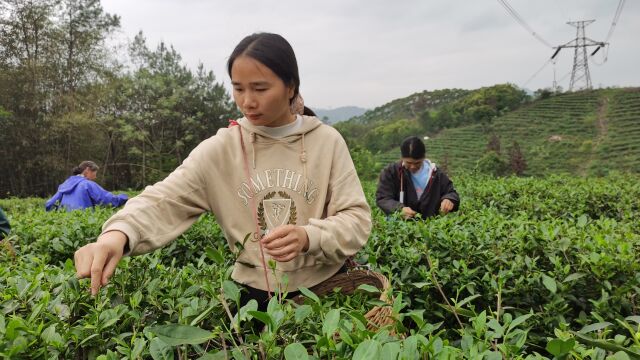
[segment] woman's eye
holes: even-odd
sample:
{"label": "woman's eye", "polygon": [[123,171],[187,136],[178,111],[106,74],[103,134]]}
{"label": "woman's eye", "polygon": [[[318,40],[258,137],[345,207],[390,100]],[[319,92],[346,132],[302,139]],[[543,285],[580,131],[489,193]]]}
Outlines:
{"label": "woman's eye", "polygon": [[244,90],[240,88],[234,88],[233,90],[236,92],[241,92]]}

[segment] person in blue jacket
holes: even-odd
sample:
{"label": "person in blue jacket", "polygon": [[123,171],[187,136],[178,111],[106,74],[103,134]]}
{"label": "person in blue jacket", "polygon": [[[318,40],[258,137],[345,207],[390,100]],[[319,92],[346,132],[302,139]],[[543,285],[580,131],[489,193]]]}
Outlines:
{"label": "person in blue jacket", "polygon": [[94,181],[96,178],[99,167],[92,161],[83,161],[78,167],[74,168],[73,173],[65,182],[58,187],[57,193],[46,202],[45,207],[47,211],[62,208],[68,211],[80,209],[80,210],[100,205],[109,205],[115,207],[121,206],[128,200],[128,196],[125,194],[114,195],[104,189]]}

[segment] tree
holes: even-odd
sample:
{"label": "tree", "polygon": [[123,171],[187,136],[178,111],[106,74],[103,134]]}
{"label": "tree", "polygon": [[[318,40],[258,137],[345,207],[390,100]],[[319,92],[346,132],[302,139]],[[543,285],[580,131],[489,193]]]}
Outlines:
{"label": "tree", "polygon": [[428,131],[434,133],[439,131],[445,128],[454,127],[456,122],[456,118],[450,106],[445,105],[437,112],[432,122],[433,125],[429,127]]}
{"label": "tree", "polygon": [[[91,3],[90,12],[85,12],[74,34],[78,36],[70,43],[65,36],[67,30],[62,19],[69,11],[70,1],[50,0],[5,0],[0,3],[0,102],[11,115],[6,121],[5,131],[0,136],[0,141],[8,153],[0,158],[0,168],[12,169],[11,176],[0,178],[0,187],[15,195],[39,194],[43,196],[54,189],[59,179],[67,174],[72,163],[93,155],[100,144],[100,135],[93,114],[95,99],[92,95],[92,86],[96,81],[96,74],[107,72],[105,61],[75,66],[74,74],[85,74],[75,84],[75,93],[69,92],[68,77],[69,65],[81,59],[103,56],[105,52],[98,54],[92,50],[102,48],[108,32],[104,27],[93,29],[86,28],[95,25],[94,16],[105,17],[98,1],[74,1],[79,7]],[[86,32],[92,32],[95,36],[85,37],[78,35]],[[71,43],[76,46],[72,52],[65,51]],[[108,28],[113,29],[119,25],[116,21]],[[72,119],[81,119],[80,124]],[[84,136],[88,131],[92,136]]]}
{"label": "tree", "polygon": [[518,176],[521,176],[527,168],[527,164],[523,154],[517,141],[514,141],[509,151],[509,156],[510,160],[509,165],[512,172]]}
{"label": "tree", "polygon": [[433,118],[432,118],[430,110],[425,110],[420,114],[418,118],[418,122],[422,127],[424,130],[428,131],[432,131],[430,127],[433,127]]}
{"label": "tree", "polygon": [[120,172],[125,170],[132,174],[126,186],[141,187],[161,179],[180,164],[191,150],[201,141],[213,135],[221,127],[227,126],[228,120],[237,116],[234,106],[224,88],[216,79],[212,72],[208,71],[200,64],[194,73],[183,64],[180,54],[172,47],[162,42],[153,51],[148,48],[144,35],[140,32],[135,38],[129,50],[130,57],[137,68],[121,78],[116,86],[112,87],[109,94],[110,99],[101,112],[101,120],[111,128],[110,137],[111,168]]}
{"label": "tree", "polygon": [[499,155],[501,154],[501,146],[499,137],[494,133],[493,133],[489,140],[488,145],[487,143],[486,151],[492,151]]}
{"label": "tree", "polygon": [[6,0],[0,2],[0,140],[6,152],[0,158],[0,168],[10,170],[9,176],[0,177],[0,195],[10,194],[18,196],[50,194],[69,173],[71,168],[83,160],[95,160],[103,168],[98,179],[111,188],[138,188],[160,179],[176,167],[199,142],[213,135],[221,127],[227,126],[229,118],[236,118],[239,114],[223,86],[201,64],[194,73],[182,64],[180,55],[170,46],[161,43],[156,50],[149,50],[142,34],[136,37],[131,48],[132,70],[125,69],[107,47],[106,40],[119,25],[119,18],[104,12],[98,0]]}
{"label": "tree", "polygon": [[371,180],[375,179],[378,175],[380,170],[377,166],[375,159],[371,152],[366,149],[362,147],[357,146],[350,148],[350,153],[354,163],[356,170],[358,174],[359,178],[364,179]]}
{"label": "tree", "polygon": [[493,151],[489,151],[482,156],[476,163],[475,170],[480,173],[487,174],[494,176],[502,176],[506,173],[507,165],[497,153]]}
{"label": "tree", "polygon": [[382,152],[390,150],[399,147],[401,143],[406,137],[420,134],[422,129],[415,120],[404,119],[389,123],[384,123],[374,128],[364,136],[364,143],[366,148],[373,153]]}
{"label": "tree", "polygon": [[543,88],[536,90],[534,93],[534,98],[537,99],[541,100],[549,98],[553,95],[553,90],[550,88]]}

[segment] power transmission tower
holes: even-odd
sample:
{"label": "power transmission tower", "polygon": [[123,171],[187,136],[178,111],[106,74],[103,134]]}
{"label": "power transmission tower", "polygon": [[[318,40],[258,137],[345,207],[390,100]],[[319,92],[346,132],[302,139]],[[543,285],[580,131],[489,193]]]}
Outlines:
{"label": "power transmission tower", "polygon": [[[551,58],[553,60],[562,48],[574,48],[574,58],[570,84],[570,91],[582,89],[591,89],[592,85],[588,66],[587,47],[592,46],[598,46],[591,54],[592,57],[601,47],[608,45],[604,42],[597,42],[585,36],[585,26],[586,26],[596,21],[594,20],[586,20],[582,21],[578,21],[568,22],[566,23],[577,28],[577,30],[575,39],[563,45],[558,46]],[[584,86],[578,86],[581,82]]]}

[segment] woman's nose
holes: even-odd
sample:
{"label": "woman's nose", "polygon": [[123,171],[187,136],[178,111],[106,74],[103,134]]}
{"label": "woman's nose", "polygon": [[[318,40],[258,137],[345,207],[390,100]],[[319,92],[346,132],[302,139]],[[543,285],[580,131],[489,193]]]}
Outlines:
{"label": "woman's nose", "polygon": [[255,107],[256,104],[255,97],[249,93],[245,95],[243,99],[243,107],[246,108],[251,108]]}

